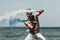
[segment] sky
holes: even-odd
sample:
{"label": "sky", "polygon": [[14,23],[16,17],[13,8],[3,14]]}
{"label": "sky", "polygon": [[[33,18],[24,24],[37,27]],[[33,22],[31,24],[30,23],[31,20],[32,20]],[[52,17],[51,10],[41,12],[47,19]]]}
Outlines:
{"label": "sky", "polygon": [[[60,26],[60,7],[59,3],[60,5],[60,0],[0,0],[0,16],[5,15],[5,11],[6,12],[14,10],[25,9],[30,8],[35,10],[44,9],[44,13],[39,16],[38,19],[39,17],[40,26],[43,27],[56,27]],[[24,25],[25,26],[24,24],[19,23],[16,25],[20,25],[20,26]],[[23,17],[24,17],[24,16],[23,15]]]}

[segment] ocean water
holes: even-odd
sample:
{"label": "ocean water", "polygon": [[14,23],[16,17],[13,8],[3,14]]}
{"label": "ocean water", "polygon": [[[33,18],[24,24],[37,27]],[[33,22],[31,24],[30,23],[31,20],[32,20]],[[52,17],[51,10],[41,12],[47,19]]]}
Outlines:
{"label": "ocean water", "polygon": [[[0,40],[24,40],[29,32],[25,31],[28,29],[24,27],[0,27]],[[47,40],[60,40],[60,27],[42,27],[40,28],[40,32],[46,39]]]}

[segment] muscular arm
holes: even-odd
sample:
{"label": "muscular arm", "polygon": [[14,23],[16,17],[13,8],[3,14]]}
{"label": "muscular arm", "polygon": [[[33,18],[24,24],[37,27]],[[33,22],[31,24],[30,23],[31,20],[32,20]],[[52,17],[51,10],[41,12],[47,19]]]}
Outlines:
{"label": "muscular arm", "polygon": [[29,23],[31,22],[26,22],[23,24],[25,24],[27,28],[32,29],[34,27]]}
{"label": "muscular arm", "polygon": [[41,15],[44,11],[45,10],[39,10],[35,12],[37,13],[33,15],[37,16]]}

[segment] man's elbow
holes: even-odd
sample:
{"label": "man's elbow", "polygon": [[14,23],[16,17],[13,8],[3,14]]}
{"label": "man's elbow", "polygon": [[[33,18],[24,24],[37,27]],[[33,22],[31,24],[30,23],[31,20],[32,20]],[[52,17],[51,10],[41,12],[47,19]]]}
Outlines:
{"label": "man's elbow", "polygon": [[45,10],[40,10],[38,16],[42,14],[44,11]]}

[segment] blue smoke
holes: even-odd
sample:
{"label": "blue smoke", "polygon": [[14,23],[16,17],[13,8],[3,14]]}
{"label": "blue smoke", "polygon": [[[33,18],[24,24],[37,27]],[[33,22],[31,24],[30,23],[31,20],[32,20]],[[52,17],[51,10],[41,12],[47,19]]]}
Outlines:
{"label": "blue smoke", "polygon": [[15,25],[15,23],[22,22],[28,21],[26,20],[22,20],[18,18],[11,18],[9,22],[10,25]]}

